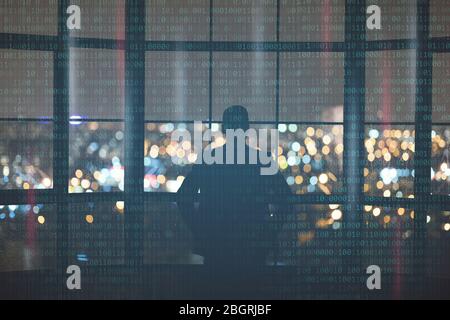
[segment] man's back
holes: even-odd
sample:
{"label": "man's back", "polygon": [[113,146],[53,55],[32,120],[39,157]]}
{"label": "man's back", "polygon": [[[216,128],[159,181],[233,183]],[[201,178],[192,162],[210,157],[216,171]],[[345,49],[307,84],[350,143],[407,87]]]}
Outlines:
{"label": "man's back", "polygon": [[[218,164],[206,165],[196,165],[184,182],[179,193],[185,200],[179,203],[185,207],[180,208],[192,229],[197,251],[205,257],[205,263],[226,265],[233,264],[247,265],[264,264],[267,253],[274,241],[272,218],[269,213],[267,201],[272,194],[288,194],[289,189],[280,173],[270,176],[261,175],[261,164]],[[199,207],[196,211],[193,206],[186,198],[193,197],[196,193],[199,198]],[[247,156],[250,148],[246,147]]]}

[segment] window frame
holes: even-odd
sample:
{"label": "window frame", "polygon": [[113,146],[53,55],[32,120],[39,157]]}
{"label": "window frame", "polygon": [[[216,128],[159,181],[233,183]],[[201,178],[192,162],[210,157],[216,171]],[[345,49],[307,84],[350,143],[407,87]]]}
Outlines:
{"label": "window frame", "polygon": [[[126,0],[125,17],[125,40],[70,37],[66,25],[66,9],[71,3],[67,0],[61,0],[58,4],[58,34],[54,36],[0,33],[0,49],[42,50],[54,52],[54,82],[53,119],[49,120],[53,123],[53,189],[43,190],[1,190],[0,204],[26,204],[29,193],[33,192],[37,203],[56,203],[58,224],[57,245],[59,266],[67,266],[68,204],[80,202],[125,201],[126,260],[131,266],[143,265],[143,217],[142,210],[145,201],[176,202],[176,193],[144,192],[143,182],[144,178],[143,148],[146,123],[160,123],[165,121],[145,120],[145,52],[150,51],[192,51],[209,53],[209,125],[218,121],[212,121],[212,52],[225,51],[251,52],[255,51],[276,52],[276,113],[274,121],[255,121],[251,123],[272,124],[278,126],[280,109],[280,52],[343,52],[345,56],[344,121],[340,124],[344,129],[344,193],[327,196],[314,194],[292,195],[288,201],[293,204],[343,204],[345,209],[344,223],[351,231],[362,227],[362,206],[367,205],[414,208],[416,213],[414,226],[417,231],[414,239],[418,254],[422,254],[426,239],[426,217],[429,209],[445,209],[450,207],[450,197],[431,194],[430,169],[431,165],[432,93],[432,53],[450,53],[450,36],[435,38],[429,37],[430,3],[426,0],[417,0],[417,39],[406,39],[367,41],[365,34],[358,31],[366,29],[366,0],[345,0],[345,42],[280,42],[280,0],[277,0],[276,41],[268,42],[227,42],[213,41],[213,0],[210,0],[209,41],[154,41],[145,39],[146,21],[146,0]],[[74,48],[119,49],[125,50],[125,119],[83,119],[83,122],[96,121],[100,122],[121,121],[125,122],[125,191],[121,192],[68,194],[69,168],[68,164],[69,152],[69,50]],[[399,50],[414,49],[418,55],[415,118],[414,124],[417,140],[415,158],[414,199],[409,199],[368,196],[363,193],[364,177],[364,134],[366,125],[377,124],[365,121],[365,52],[381,50]],[[334,124],[329,122],[294,122],[295,124],[325,125]],[[0,121],[35,121],[32,119],[8,119]],[[437,125],[450,125],[445,122]]]}

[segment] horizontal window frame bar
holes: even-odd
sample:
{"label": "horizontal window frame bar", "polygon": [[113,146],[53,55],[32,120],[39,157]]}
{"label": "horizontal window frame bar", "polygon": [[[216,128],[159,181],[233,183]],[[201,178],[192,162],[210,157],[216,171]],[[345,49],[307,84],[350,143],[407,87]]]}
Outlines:
{"label": "horizontal window frame bar", "polygon": [[[411,198],[399,198],[371,196],[365,196],[364,199],[364,205],[369,205],[381,207],[395,208],[397,207],[408,208],[412,208],[416,207],[416,203],[415,199]],[[449,200],[450,203],[450,197],[448,200]]]}
{"label": "horizontal window frame bar", "polygon": [[[345,125],[341,122],[312,121],[271,121],[260,120],[256,121],[249,121],[249,124],[262,125],[266,124],[270,125],[285,124],[308,125],[317,125],[321,126],[332,125],[341,126]],[[224,121],[218,120],[204,120],[145,120],[144,123],[147,124],[181,123],[192,124],[195,122],[201,122],[206,124],[211,123],[216,123],[220,124]],[[90,118],[70,119],[66,120],[69,122],[79,122],[80,124],[93,122],[110,123],[118,123],[125,122],[125,119]],[[35,118],[0,118],[0,122],[35,122],[50,123],[54,122],[54,119],[50,118],[41,119]],[[414,126],[414,122],[375,122],[371,121],[369,122],[364,122],[364,125],[377,126],[387,125],[392,126]],[[443,127],[450,126],[450,123],[433,123],[432,126],[439,126]]]}
{"label": "horizontal window frame bar", "polygon": [[97,49],[121,50],[125,50],[125,40],[119,39],[114,39],[92,38],[69,37],[68,41],[69,48],[74,48]]}
{"label": "horizontal window frame bar", "polygon": [[[264,120],[257,120],[255,121],[249,121],[249,124],[270,124],[268,125],[285,124],[310,125],[318,125],[322,126],[329,125],[344,125],[343,122],[310,121],[288,121],[282,120],[278,121]],[[173,120],[145,120],[144,123],[147,124],[180,123],[193,124],[194,122],[211,123],[209,122],[222,124],[223,120],[209,120],[205,119],[199,120],[179,120],[181,119]],[[116,123],[125,122],[125,119],[94,118],[69,119],[68,122],[87,123],[91,122]],[[0,118],[0,122],[54,122],[53,118]],[[368,122],[364,122],[364,125],[381,126],[381,125],[400,126],[414,126],[415,122],[382,122],[370,121]],[[450,123],[442,123],[433,123],[432,126],[450,126]]]}
{"label": "horizontal window frame bar", "polygon": [[[345,194],[328,195],[314,194],[305,194],[301,195],[293,194],[286,197],[273,195],[268,200],[267,196],[256,196],[254,200],[262,202],[279,203],[295,205],[308,204],[342,204],[346,202],[347,198]],[[0,205],[14,205],[27,204],[29,195],[32,192],[36,203],[45,204],[57,203],[56,192],[54,189],[38,189],[34,190],[0,190],[1,197],[0,201]],[[67,199],[68,204],[74,204],[84,202],[95,202],[124,201],[125,192],[117,191],[115,192],[70,193],[69,192]],[[389,198],[365,195],[363,201],[363,205],[374,205],[382,207],[396,207],[415,208],[417,205],[417,200],[413,198]],[[189,200],[198,201],[199,196],[191,197],[185,199],[176,193],[162,192],[143,192],[144,201],[150,201],[154,203],[163,202],[176,202],[179,200]],[[434,209],[446,211],[450,207],[450,197],[443,195],[429,195],[430,209]]]}
{"label": "horizontal window frame bar", "polygon": [[440,126],[445,127],[450,127],[450,123],[432,123],[432,127]]}
{"label": "horizontal window frame bar", "polygon": [[414,126],[415,124],[415,122],[400,122],[402,121],[396,122],[383,122],[371,121],[367,121],[369,122],[364,122],[364,125],[379,126]]}
{"label": "horizontal window frame bar", "polygon": [[369,52],[372,51],[385,51],[404,50],[408,50],[417,49],[418,47],[417,39],[391,39],[387,40],[374,40],[365,42],[365,51]]}
{"label": "horizontal window frame bar", "polygon": [[170,51],[201,52],[229,52],[286,52],[345,52],[347,43],[343,42],[283,42],[269,41],[265,42],[239,41],[145,41],[145,52]]}
{"label": "horizontal window frame bar", "polygon": [[11,189],[7,190],[0,190],[0,205],[14,205],[27,204],[29,201],[29,195],[33,195],[34,202],[39,204],[52,203],[56,203],[56,194],[55,189],[35,189],[31,190],[15,189]]}
{"label": "horizontal window frame bar", "polygon": [[0,118],[0,122],[38,122],[49,123],[53,123],[55,119],[51,118],[40,118],[42,119],[36,118]]}
{"label": "horizontal window frame bar", "polygon": [[449,52],[450,54],[450,36],[446,36],[448,37],[429,37],[427,50],[434,53],[442,53]]}
{"label": "horizontal window frame bar", "polygon": [[68,204],[75,204],[81,202],[97,202],[124,201],[125,195],[123,191],[116,191],[112,192],[101,192],[79,193],[68,193]]}
{"label": "horizontal window frame bar", "polygon": [[81,123],[80,124],[93,122],[112,123],[118,123],[125,122],[125,119],[114,119],[96,118],[70,118],[66,121],[69,122],[69,125],[75,125],[70,123],[72,122],[76,122],[78,126],[78,123]]}
{"label": "horizontal window frame bar", "polygon": [[[34,202],[40,204],[49,204],[58,202],[57,195],[57,190],[53,189],[39,189],[31,190],[14,189],[10,190],[1,190],[0,193],[1,196],[0,201],[0,205],[28,204],[29,200],[28,198],[30,194],[33,194]],[[67,203],[92,202],[119,201],[122,201],[124,197],[124,192],[97,192],[95,193],[69,193],[67,197]]]}
{"label": "horizontal window frame bar", "polygon": [[[118,119],[96,118],[79,118],[81,119],[76,118],[72,119],[70,118],[66,120],[70,125],[70,122],[78,122],[82,123],[95,122],[125,122],[125,120],[123,119]],[[0,122],[54,122],[54,118],[40,118],[42,119],[36,118],[0,118]]]}
{"label": "horizontal window frame bar", "polygon": [[60,44],[58,35],[34,35],[24,34],[4,33],[0,33],[0,49],[22,50],[37,51],[55,51],[59,48]]}
{"label": "horizontal window frame bar", "polygon": [[[259,121],[249,121],[249,124],[262,125],[266,124],[270,125],[285,124],[308,125],[314,125],[325,126],[330,125],[343,126],[343,122],[328,122],[322,121],[318,122],[314,121],[268,121],[263,120]],[[222,124],[221,120],[204,120],[145,120],[144,123],[148,124],[181,123],[192,124],[195,122],[201,122],[206,124],[213,123]],[[125,119],[88,118],[83,118],[81,119],[68,119],[69,125],[73,125],[69,122],[79,122],[80,124],[93,122],[110,123],[118,123],[125,122]],[[53,123],[55,119],[51,118],[40,119],[36,118],[0,118],[0,122],[32,122]],[[369,126],[380,126],[384,125],[395,126],[414,126],[414,122],[371,122],[364,122],[364,125]],[[450,123],[433,123],[432,126],[443,127],[450,127]]]}
{"label": "horizontal window frame bar", "polygon": [[[197,51],[201,52],[218,51],[239,51],[296,52],[345,52],[349,43],[345,42],[322,42],[294,41],[290,42],[276,41],[179,41],[145,40],[145,51]],[[60,46],[59,35],[42,35],[11,33],[0,33],[0,48],[5,49],[30,50],[33,51],[55,51]],[[78,37],[73,37],[69,36],[67,39],[69,47],[81,48],[104,49],[125,50],[125,39]],[[417,39],[411,38],[405,39],[366,40],[363,50],[368,51],[384,51],[418,49]],[[450,36],[444,37],[429,37],[427,49],[432,52],[450,52]]]}
{"label": "horizontal window frame bar", "polygon": [[[267,121],[261,120],[263,121],[249,121],[249,124],[267,124],[271,125],[284,124],[310,125],[339,125],[343,126],[343,122],[321,122],[299,121],[282,121],[284,120],[276,121]],[[148,124],[155,123],[153,124],[168,123],[183,123],[192,124],[197,120],[145,120],[145,123]],[[216,123],[220,124],[224,121],[220,120],[198,120],[198,122],[207,123]]]}
{"label": "horizontal window frame bar", "polygon": [[[340,204],[345,203],[346,195],[342,194],[330,195],[332,196],[316,194],[307,194],[301,195],[293,194],[288,196],[281,196],[273,195],[269,196],[265,195],[256,195],[253,199],[253,201],[264,203],[278,203],[294,205],[297,204]],[[144,192],[144,201],[161,202],[176,202],[180,200],[197,202],[202,198],[199,194],[192,196],[192,195],[183,197],[176,193],[162,192],[151,192]]]}

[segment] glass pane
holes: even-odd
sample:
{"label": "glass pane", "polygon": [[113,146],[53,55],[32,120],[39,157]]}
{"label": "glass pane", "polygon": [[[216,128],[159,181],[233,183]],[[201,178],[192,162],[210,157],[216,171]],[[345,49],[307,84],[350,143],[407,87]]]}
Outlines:
{"label": "glass pane", "polygon": [[432,194],[449,195],[450,197],[450,127],[446,126],[434,126],[432,133],[432,160],[431,158],[432,166],[431,172],[432,184]]}
{"label": "glass pane", "polygon": [[394,1],[390,0],[374,0],[367,4],[367,6],[372,5],[378,5],[381,10],[381,30],[376,29],[372,30],[366,28],[366,37],[368,41],[375,40],[408,39],[416,38],[416,12],[417,10],[415,1],[407,0],[398,0]]}
{"label": "glass pane", "polygon": [[306,277],[300,280],[309,283],[319,280],[312,275],[322,266],[326,266],[329,268],[321,270],[321,276],[333,275],[337,277],[343,264],[342,255],[341,230],[344,217],[344,213],[342,205],[336,204],[328,205],[296,205],[290,213],[276,216],[278,234],[277,238],[278,244],[275,252],[275,260],[277,265],[294,265],[298,267],[307,269],[299,269],[306,273]]}
{"label": "glass pane", "polygon": [[366,205],[363,212],[363,224],[361,232],[361,240],[365,244],[362,253],[362,264],[365,266],[376,265],[380,267],[383,273],[382,287],[392,294],[394,298],[399,298],[402,291],[409,287],[408,281],[411,281],[411,273],[413,272],[415,251],[413,229],[414,231],[414,220],[415,210],[408,208],[404,208],[398,207],[394,208]]}
{"label": "glass pane", "polygon": [[209,41],[209,32],[210,0],[146,0],[146,40],[173,41]]}
{"label": "glass pane", "polygon": [[394,50],[388,51],[366,52],[366,121],[371,122],[414,122],[415,114],[416,74],[416,54],[415,50],[403,50],[399,51]]}
{"label": "glass pane", "polygon": [[277,0],[213,0],[213,39],[216,41],[276,41],[276,30]]}
{"label": "glass pane", "polygon": [[[365,205],[364,210],[363,240],[365,244],[363,252],[363,264],[368,265],[379,265],[386,274],[383,278],[383,285],[385,289],[392,288],[394,294],[400,295],[401,288],[405,288],[406,282],[413,269],[414,263],[414,221],[416,214],[415,209],[401,207],[393,208]],[[449,245],[450,235],[450,212],[446,211],[433,210],[427,213],[427,235],[425,245],[425,252],[423,261],[426,267],[427,276],[438,278],[448,278],[450,267]]]}
{"label": "glass pane", "polygon": [[450,37],[450,7],[447,0],[430,0],[430,36],[435,37]]}
{"label": "glass pane", "polygon": [[69,261],[74,264],[79,265],[82,269],[83,265],[94,266],[116,265],[124,263],[124,249],[125,245],[124,234],[124,201],[116,202],[83,203],[70,205],[68,218],[69,220]]}
{"label": "glass pane", "polygon": [[[194,137],[194,124],[184,124],[162,123],[158,124],[152,123],[146,124],[145,139],[144,164],[145,168],[144,189],[146,192],[150,191],[154,192],[156,191],[177,192],[187,174],[191,171],[192,165],[196,160],[198,151],[194,149],[192,143],[184,145],[171,140],[171,136],[174,130],[187,131]],[[218,126],[214,126],[213,130],[218,130]],[[205,125],[202,125],[201,130],[205,130]],[[204,146],[208,143],[204,141]]]}
{"label": "glass pane", "polygon": [[13,271],[19,271],[56,268],[56,229],[57,223],[54,205],[30,204],[25,205],[0,205],[0,272]]}
{"label": "glass pane", "polygon": [[280,119],[287,121],[312,121],[343,122],[344,82],[344,53],[307,53],[281,53],[280,60]]}
{"label": "glass pane", "polygon": [[364,192],[371,196],[395,197],[399,198],[406,197],[413,197],[414,189],[414,163],[415,141],[415,132],[413,126],[407,127],[403,127],[384,125],[382,126],[366,126],[366,133],[365,146],[367,153],[367,160],[364,172],[365,179]]}
{"label": "glass pane", "polygon": [[428,268],[427,271],[429,276],[439,278],[450,278],[450,254],[449,256],[450,248],[450,211],[446,210],[445,211],[435,210],[431,210],[427,218],[427,234],[428,236],[426,244],[426,260]]}
{"label": "glass pane", "polygon": [[93,122],[83,123],[71,121],[69,132],[69,193],[123,191],[124,189],[124,123],[103,123]]}
{"label": "glass pane", "polygon": [[266,120],[273,121],[275,117],[276,96],[275,91],[276,67],[276,53],[253,52],[249,53],[235,52],[218,52],[213,54],[213,81],[212,85],[213,103],[213,119],[221,121],[223,110],[232,105],[242,105],[248,109],[250,121],[254,120],[261,121]]}
{"label": "glass pane", "polygon": [[209,110],[209,53],[180,52],[146,52],[146,90],[145,94],[146,110],[146,119],[151,120],[204,120],[208,118]]}
{"label": "glass pane", "polygon": [[278,160],[280,169],[292,191],[296,194],[316,193],[329,195],[343,192],[343,126],[301,126],[294,124],[280,124],[278,127],[280,134],[280,151]]}
{"label": "glass pane", "polygon": [[37,1],[23,0],[2,0],[0,3],[0,33],[32,34],[35,35],[57,35],[57,24],[58,0],[41,0]]}
{"label": "glass pane", "polygon": [[203,257],[194,253],[192,233],[187,225],[185,220],[178,210],[176,203],[158,203],[153,202],[149,203],[145,203],[144,210],[144,231],[145,236],[144,249],[144,264],[203,264]]}
{"label": "glass pane", "polygon": [[0,123],[0,190],[11,189],[48,189],[53,187],[53,126],[51,123],[37,122],[6,122],[4,121]]}
{"label": "glass pane", "polygon": [[450,123],[450,53],[437,53],[433,55],[433,94],[432,98],[433,110],[433,122],[438,123]]}
{"label": "glass pane", "polygon": [[287,41],[320,42],[337,42],[344,41],[345,21],[345,0],[317,0],[313,1],[307,0],[280,0],[280,41]]}
{"label": "glass pane", "polygon": [[72,0],[69,5],[78,5],[81,10],[81,30],[70,30],[70,36],[77,37],[116,39],[125,39],[125,0],[98,0],[94,1],[90,0]]}
{"label": "glass pane", "polygon": [[[288,212],[276,209],[268,204],[271,218],[265,221],[266,239],[260,243],[265,246],[266,256],[266,265],[294,265],[304,267],[318,267],[323,264],[338,266],[341,262],[339,252],[340,245],[338,239],[344,216],[342,206],[337,204],[327,205],[298,205]],[[151,202],[145,204],[145,264],[204,264],[203,252],[208,244],[203,233],[208,231],[188,220],[176,203],[159,203]],[[318,248],[323,252],[327,251],[327,255],[316,254]]]}
{"label": "glass pane", "polygon": [[70,94],[70,116],[74,118],[93,119],[123,119],[124,115],[124,81],[125,73],[124,64],[125,52],[121,50],[88,49],[70,48]]}
{"label": "glass pane", "polygon": [[53,52],[37,51],[13,50],[0,49],[0,118],[51,118],[53,114]]}

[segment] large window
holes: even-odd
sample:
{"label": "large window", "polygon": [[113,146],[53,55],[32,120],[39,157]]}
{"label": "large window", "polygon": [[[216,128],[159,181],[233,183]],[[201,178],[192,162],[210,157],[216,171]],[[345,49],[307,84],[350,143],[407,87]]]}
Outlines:
{"label": "large window", "polygon": [[[294,195],[290,198],[297,211],[280,223],[279,243],[290,243],[271,257],[281,264],[296,264],[295,251],[312,254],[309,245],[319,247],[346,227],[364,232],[379,228],[397,239],[412,239],[414,246],[424,245],[425,237],[409,237],[417,228],[425,229],[428,219],[435,223],[434,238],[443,239],[449,233],[450,181],[449,144],[450,34],[446,1],[372,1],[384,9],[383,31],[362,31],[365,27],[365,1],[205,0],[107,1],[71,1],[82,8],[83,29],[68,32],[65,27],[65,1],[42,1],[34,10],[21,1],[0,5],[0,232],[0,237],[17,237],[17,246],[28,247],[19,227],[12,236],[9,224],[20,224],[17,217],[24,211],[36,220],[38,227],[56,219],[60,228],[55,231],[60,263],[76,259],[94,264],[123,264],[127,254],[140,263],[199,263],[198,257],[189,256],[189,236],[174,206],[176,193],[197,157],[191,146],[171,145],[170,134],[174,129],[193,130],[195,120],[218,131],[223,110],[232,103],[247,106],[252,126],[278,128],[280,135],[278,165]],[[36,213],[34,202],[41,204],[38,208],[52,214],[52,218]],[[161,237],[155,243],[150,235],[156,228]],[[31,9],[37,28],[26,18]],[[294,220],[301,228],[289,229]],[[339,255],[340,250],[331,248],[332,255]],[[394,226],[403,223],[400,234]],[[112,241],[113,249],[103,251]]]}

